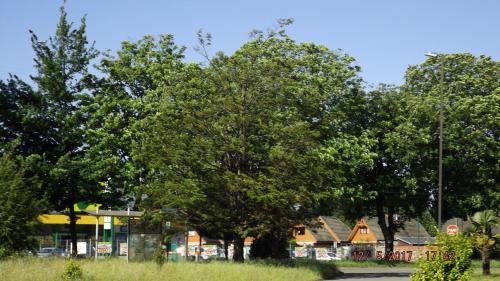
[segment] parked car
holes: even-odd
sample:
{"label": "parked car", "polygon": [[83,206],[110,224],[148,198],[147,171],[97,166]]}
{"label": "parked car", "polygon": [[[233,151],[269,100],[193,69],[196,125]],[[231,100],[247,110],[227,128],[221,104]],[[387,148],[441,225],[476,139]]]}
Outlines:
{"label": "parked car", "polygon": [[61,256],[67,256],[65,251],[64,250],[64,249],[52,247],[45,247],[47,248],[42,248],[37,254],[38,257],[44,257]]}

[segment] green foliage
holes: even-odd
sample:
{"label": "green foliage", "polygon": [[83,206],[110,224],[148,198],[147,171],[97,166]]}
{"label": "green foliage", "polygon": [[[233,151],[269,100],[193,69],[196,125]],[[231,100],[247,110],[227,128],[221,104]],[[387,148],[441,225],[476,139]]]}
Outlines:
{"label": "green foliage", "polygon": [[455,236],[448,236],[443,233],[439,233],[437,237],[437,253],[434,259],[432,257],[428,259],[424,257],[420,257],[418,261],[418,268],[411,278],[412,281],[462,281],[469,280],[472,273],[472,268],[471,257],[473,250],[473,242],[465,235],[461,233]]}
{"label": "green foliage", "polygon": [[65,267],[64,271],[62,275],[63,280],[69,281],[76,280],[81,280],[83,276],[83,272],[80,266],[72,259],[70,259],[67,263]]}
{"label": "green foliage", "polygon": [[156,264],[160,267],[162,267],[164,264],[166,260],[165,255],[164,256],[165,251],[161,248],[163,247],[157,247],[157,248],[154,253],[154,259]]}
{"label": "green foliage", "polygon": [[34,228],[37,217],[41,211],[41,203],[37,196],[40,194],[40,182],[36,177],[30,176],[30,168],[33,162],[37,161],[34,156],[26,159],[20,156],[14,156],[10,150],[0,157],[0,258],[25,251],[34,249],[35,242],[31,237],[34,233]]}
{"label": "green foliage", "polygon": [[418,220],[422,225],[430,236],[435,237],[439,231],[436,221],[436,219],[434,218],[429,210],[427,210],[423,212]]}
{"label": "green foliage", "polygon": [[50,125],[44,113],[45,109],[45,101],[42,95],[32,89],[32,87],[15,76],[12,76],[4,82],[0,80],[0,148],[6,149],[10,146],[12,141],[16,141],[15,152],[22,155],[27,156],[34,154],[41,154],[50,146],[50,142],[44,135]]}
{"label": "green foliage", "polygon": [[[500,112],[500,63],[487,56],[476,57],[466,53],[460,54],[441,55],[429,59],[422,64],[409,67],[406,73],[406,80],[402,90],[408,94],[408,105],[405,119],[392,134],[394,138],[402,140],[395,149],[406,154],[405,160],[414,168],[418,186],[424,186],[437,199],[437,172],[439,135],[438,130],[439,110],[442,106],[444,115],[443,172],[444,199],[443,204],[444,217],[462,217],[479,210],[490,209],[499,212],[500,196],[498,177],[500,170],[498,163],[498,155],[500,155],[500,143],[498,139],[498,112]],[[443,84],[439,81],[442,74]]]}
{"label": "green foliage", "polygon": [[139,122],[147,116],[155,113],[159,97],[157,89],[161,84],[170,85],[176,82],[172,78],[182,65],[183,49],[176,46],[171,35],[163,35],[157,40],[150,36],[146,36],[137,42],[123,42],[121,48],[115,57],[110,54],[105,54],[98,67],[106,77],[93,84],[93,91],[94,99],[87,109],[91,115],[87,123],[86,133],[88,137],[89,148],[84,158],[92,165],[92,175],[106,186],[110,205],[119,205],[116,199],[122,196],[126,196],[128,200],[139,203],[141,198],[140,181],[144,179],[145,171],[144,164],[139,162],[139,157],[132,157],[132,148],[135,143],[141,143],[140,135],[144,129]]}

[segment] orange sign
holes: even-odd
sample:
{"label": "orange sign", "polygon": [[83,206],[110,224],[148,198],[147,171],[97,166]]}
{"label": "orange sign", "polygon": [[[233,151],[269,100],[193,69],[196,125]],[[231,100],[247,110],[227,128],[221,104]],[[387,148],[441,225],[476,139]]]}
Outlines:
{"label": "orange sign", "polygon": [[447,235],[452,236],[456,235],[458,232],[458,226],[456,225],[449,225],[447,228]]}

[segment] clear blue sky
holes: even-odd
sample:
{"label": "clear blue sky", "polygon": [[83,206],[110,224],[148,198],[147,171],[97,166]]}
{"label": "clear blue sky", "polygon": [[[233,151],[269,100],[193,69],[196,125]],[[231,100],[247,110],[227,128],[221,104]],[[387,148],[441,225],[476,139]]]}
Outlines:
{"label": "clear blue sky", "polygon": [[[136,40],[147,34],[155,35],[169,33],[174,35],[177,43],[188,47],[187,60],[192,61],[201,60],[200,56],[192,50],[196,43],[196,31],[201,28],[214,36],[212,51],[221,50],[230,54],[248,39],[248,32],[254,29],[265,29],[273,26],[278,18],[295,18],[295,23],[288,32],[298,41],[307,41],[325,45],[332,49],[340,48],[356,58],[363,70],[362,76],[370,84],[386,83],[399,85],[403,80],[404,72],[408,65],[422,63],[425,51],[446,52],[470,52],[476,55],[484,54],[500,60],[500,0],[469,1],[461,0],[428,0],[412,1],[394,0],[270,1],[253,0],[247,1],[211,1],[85,0],[69,0],[66,8],[71,20],[78,22],[80,17],[87,14],[89,40],[96,40],[97,49],[117,50],[123,40]],[[33,72],[33,56],[28,29],[33,29],[40,38],[46,38],[54,33],[62,1],[48,0],[0,0],[0,79],[5,79],[9,73],[14,73],[25,79]]]}

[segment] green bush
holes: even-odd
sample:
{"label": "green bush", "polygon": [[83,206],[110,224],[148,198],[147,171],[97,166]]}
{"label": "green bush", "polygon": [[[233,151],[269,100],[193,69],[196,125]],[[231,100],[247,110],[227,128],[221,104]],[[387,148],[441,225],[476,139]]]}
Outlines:
{"label": "green bush", "polygon": [[419,258],[418,263],[418,268],[411,278],[412,281],[462,281],[469,280],[472,273],[472,268],[471,257],[473,250],[473,243],[471,239],[462,234],[459,234],[455,236],[448,236],[443,233],[439,233],[437,237],[437,252],[429,252],[425,255]]}
{"label": "green bush", "polygon": [[154,259],[156,264],[160,267],[162,267],[165,262],[164,250],[160,247],[157,247],[157,248],[154,253]]}
{"label": "green bush", "polygon": [[62,276],[63,280],[81,280],[83,275],[82,269],[80,267],[73,259],[70,259],[68,263],[67,263]]}
{"label": "green bush", "polygon": [[4,247],[0,246],[0,260],[9,256],[13,253],[8,249]]}

